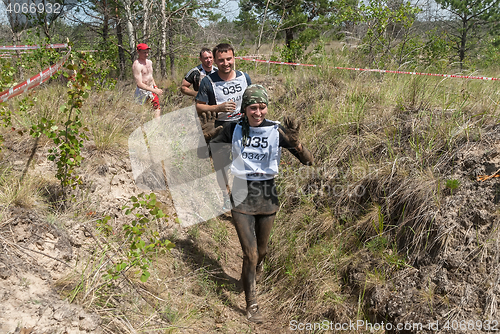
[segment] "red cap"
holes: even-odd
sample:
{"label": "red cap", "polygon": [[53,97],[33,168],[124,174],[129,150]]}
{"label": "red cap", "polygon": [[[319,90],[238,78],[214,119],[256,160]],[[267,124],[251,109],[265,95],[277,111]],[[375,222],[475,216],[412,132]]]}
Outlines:
{"label": "red cap", "polygon": [[138,51],[143,50],[147,50],[151,48],[146,44],[144,43],[141,43],[137,45],[137,49]]}

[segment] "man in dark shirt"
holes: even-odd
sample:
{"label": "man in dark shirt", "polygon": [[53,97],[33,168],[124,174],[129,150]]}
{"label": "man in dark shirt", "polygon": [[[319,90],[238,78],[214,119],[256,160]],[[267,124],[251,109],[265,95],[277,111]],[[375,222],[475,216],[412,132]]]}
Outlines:
{"label": "man in dark shirt", "polygon": [[199,57],[201,64],[194,68],[190,70],[182,81],[181,88],[181,92],[186,95],[194,97],[196,96],[200,85],[201,80],[206,76],[217,71],[217,67],[213,66],[213,58],[212,51],[204,46],[200,52],[200,57]]}
{"label": "man in dark shirt", "polygon": [[[201,81],[198,93],[195,98],[196,102],[196,110],[200,117],[203,113],[214,112],[218,112],[217,120],[215,122],[216,127],[222,125],[238,121],[241,117],[241,104],[243,94],[248,86],[251,85],[251,80],[247,73],[234,70],[234,49],[230,44],[222,43],[216,46],[213,50],[214,60],[218,68],[218,71],[207,76]],[[231,163],[229,151],[212,158],[217,175],[217,180],[223,196],[223,209],[227,210],[231,209],[231,205],[227,188],[229,184],[228,179],[228,168]]]}
{"label": "man in dark shirt", "polygon": [[234,70],[234,48],[228,44],[223,43],[218,45],[213,49],[214,61],[218,68],[217,72],[209,75],[201,81],[199,90],[196,96],[196,109],[200,117],[203,112],[208,112],[215,111],[219,113],[215,126],[226,124],[222,122],[235,122],[239,120],[241,116],[240,112],[242,96],[246,88],[251,84],[251,80],[247,73]]}

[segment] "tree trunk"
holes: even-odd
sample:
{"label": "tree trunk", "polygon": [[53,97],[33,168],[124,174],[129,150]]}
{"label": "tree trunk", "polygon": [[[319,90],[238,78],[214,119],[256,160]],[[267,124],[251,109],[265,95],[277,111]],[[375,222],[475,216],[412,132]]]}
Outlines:
{"label": "tree trunk", "polygon": [[167,77],[166,64],[166,49],[167,31],[166,26],[167,22],[166,11],[165,6],[166,8],[166,2],[167,1],[163,0],[161,2],[161,18],[162,16],[161,29],[160,62],[160,69],[162,78],[166,78]]}
{"label": "tree trunk", "polygon": [[168,21],[168,28],[167,32],[168,40],[168,53],[170,60],[170,72],[172,77],[174,77],[175,67],[175,63],[174,65],[175,59],[174,45],[173,36],[173,30],[172,23],[171,19],[169,20]]}
{"label": "tree trunk", "polygon": [[49,42],[49,44],[51,43],[51,39],[49,23],[48,24],[47,16],[44,17],[43,27],[43,31],[47,38]]}
{"label": "tree trunk", "polygon": [[463,61],[465,57],[466,48],[467,36],[467,30],[468,20],[466,16],[465,15],[462,19],[462,32],[460,42],[459,50],[459,54],[460,70],[464,69],[463,68]]}
{"label": "tree trunk", "polygon": [[148,43],[149,41],[149,36],[150,38],[149,30],[150,24],[149,26],[150,17],[149,8],[149,4],[148,0],[142,0],[143,7],[144,11],[143,24],[143,41],[141,42]]}
{"label": "tree trunk", "polygon": [[[293,40],[293,30],[291,29],[285,29],[285,37],[286,47],[287,47],[289,51],[291,51],[291,43]],[[294,62],[295,60],[295,56],[290,52],[288,52],[288,56],[287,59],[284,60],[287,62]]]}
{"label": "tree trunk", "polygon": [[119,16],[118,8],[116,7],[115,9],[117,26],[116,27],[116,32],[118,44],[119,66],[119,70],[120,72],[119,77],[122,81],[125,77],[125,55],[123,45],[123,38],[122,25],[121,20]]}
{"label": "tree trunk", "polygon": [[132,4],[134,0],[124,0],[123,3],[125,10],[126,22],[127,32],[129,40],[129,48],[131,55],[132,62],[134,59],[134,57],[136,53],[135,47],[136,49],[135,28],[134,30],[133,19],[131,9]]}
{"label": "tree trunk", "polygon": [[103,10],[103,18],[102,33],[103,43],[105,47],[107,45],[109,30],[109,8],[107,0],[103,0],[102,2]]}
{"label": "tree trunk", "polygon": [[294,38],[293,34],[293,30],[291,29],[285,29],[285,39],[287,48],[289,48],[291,47],[291,43]]}

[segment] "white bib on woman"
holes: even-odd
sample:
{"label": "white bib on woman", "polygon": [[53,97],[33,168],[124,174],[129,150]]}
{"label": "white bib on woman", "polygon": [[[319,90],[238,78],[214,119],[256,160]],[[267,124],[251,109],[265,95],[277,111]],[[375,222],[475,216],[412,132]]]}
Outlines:
{"label": "white bib on woman", "polygon": [[239,123],[236,125],[233,133],[232,144],[232,151],[233,159],[231,167],[232,174],[237,177],[248,180],[266,180],[273,179],[278,173],[278,169],[280,161],[281,149],[279,146],[279,133],[278,128],[279,122],[273,122],[272,126],[250,127],[249,136],[247,139],[247,146],[243,146],[242,127]]}

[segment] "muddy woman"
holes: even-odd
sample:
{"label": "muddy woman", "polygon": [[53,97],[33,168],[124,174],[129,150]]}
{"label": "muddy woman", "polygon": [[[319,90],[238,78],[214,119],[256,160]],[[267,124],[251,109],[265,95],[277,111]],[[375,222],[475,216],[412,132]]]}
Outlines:
{"label": "muddy woman", "polygon": [[232,154],[231,172],[234,176],[233,186],[231,194],[233,223],[236,229],[243,252],[243,262],[241,278],[245,292],[247,320],[257,323],[263,323],[263,318],[259,309],[256,292],[256,282],[262,274],[264,258],[267,252],[267,246],[271,231],[279,206],[277,192],[274,179],[278,174],[281,154],[281,147],[288,149],[300,162],[306,165],[313,165],[313,156],[299,140],[300,123],[290,118],[285,118],[283,126],[276,122],[265,119],[268,109],[268,95],[264,87],[260,85],[250,85],[245,91],[242,98],[241,111],[244,117],[237,123],[232,123],[214,128],[214,114],[202,115],[202,122],[205,138],[212,138],[210,145],[213,154],[225,149],[229,143]]}

